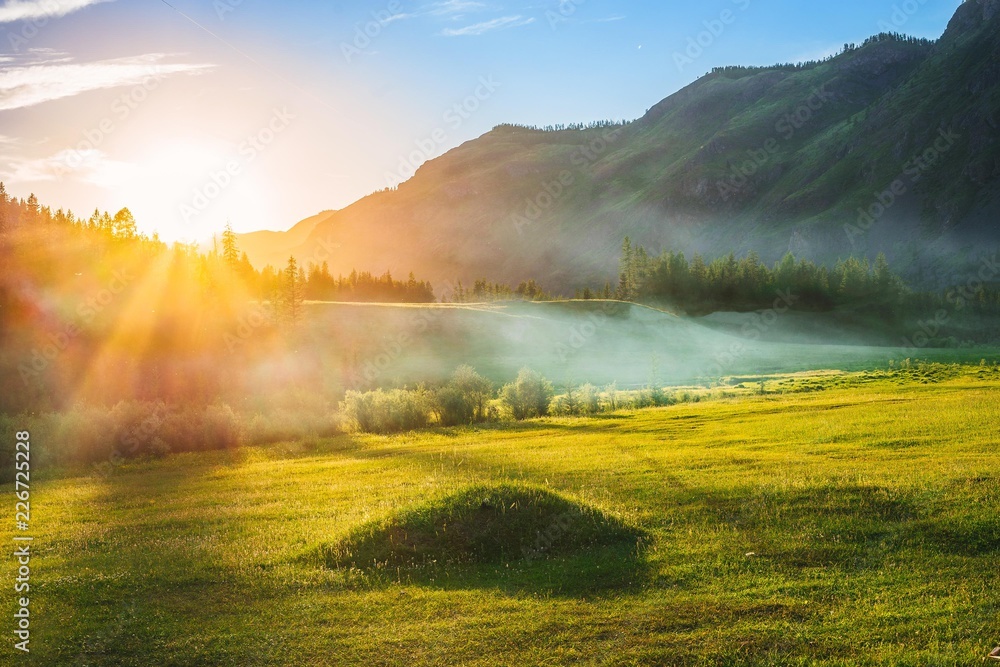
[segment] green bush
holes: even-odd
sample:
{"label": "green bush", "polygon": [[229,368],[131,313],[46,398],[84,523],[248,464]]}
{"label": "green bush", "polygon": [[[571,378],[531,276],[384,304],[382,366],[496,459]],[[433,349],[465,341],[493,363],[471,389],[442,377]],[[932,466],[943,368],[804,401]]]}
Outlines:
{"label": "green bush", "polygon": [[397,389],[389,391],[379,389],[367,392],[349,391],[340,406],[341,412],[357,431],[375,433],[389,433],[409,431],[427,426],[429,422],[429,403],[426,392]]}
{"label": "green bush", "polygon": [[305,437],[326,437],[334,435],[339,431],[337,424],[338,418],[328,410],[321,412],[314,412],[295,409],[274,409],[255,414],[245,419],[243,434],[246,443],[252,445],[260,445],[293,440]]}
{"label": "green bush", "polygon": [[433,397],[433,410],[437,416],[438,423],[443,426],[453,426],[484,422],[489,420],[491,416],[490,403],[493,397],[493,386],[488,380],[480,375],[470,366],[463,365],[456,370],[448,384],[436,391]]}
{"label": "green bush", "polygon": [[490,416],[490,403],[494,396],[494,387],[490,381],[477,373],[471,366],[463,365],[456,369],[448,385],[461,392],[465,399],[472,406],[472,420],[477,423],[489,420]]}
{"label": "green bush", "polygon": [[554,416],[574,416],[578,414],[578,410],[574,405],[570,397],[565,395],[556,397],[552,402],[550,406],[549,413]]}
{"label": "green bush", "polygon": [[436,391],[434,397],[434,410],[437,415],[439,424],[443,426],[455,426],[473,423],[475,414],[475,408],[471,400],[459,389],[450,384]]}
{"label": "green bush", "polygon": [[501,392],[501,400],[516,420],[522,420],[547,415],[554,396],[554,390],[552,384],[539,373],[525,367],[519,373],[515,382],[504,386]]}
{"label": "green bush", "polygon": [[207,449],[223,449],[234,448],[243,443],[241,420],[228,405],[213,406],[205,408],[201,429],[202,439],[202,448]]}
{"label": "green bush", "polygon": [[659,407],[674,404],[672,398],[665,393],[662,388],[656,387],[646,387],[626,397],[628,398],[624,401],[630,409],[642,409],[652,407]]}
{"label": "green bush", "polygon": [[600,392],[598,388],[591,384],[585,384],[578,388],[577,392],[580,412],[583,414],[595,414],[601,411],[600,398]]}
{"label": "green bush", "polygon": [[46,413],[30,420],[32,437],[32,456],[33,464],[43,458],[55,464],[87,463],[109,459],[115,450],[119,430],[110,411],[101,407],[79,407],[64,413]]}
{"label": "green bush", "polygon": [[[334,416],[302,414],[286,411],[276,415],[244,417],[225,404],[202,407],[172,407],[160,402],[122,401],[112,407],[78,406],[64,412],[14,416],[0,415],[0,428],[11,433],[28,429],[31,435],[31,461],[33,470],[51,466],[88,464],[115,465],[122,460],[146,456],[162,456],[169,453],[214,450],[315,435],[330,435],[336,432]],[[0,449],[0,481],[13,480],[13,446],[6,442]]]}
{"label": "green bush", "polygon": [[115,405],[109,413],[113,431],[112,442],[115,452],[126,458],[145,455],[160,455],[169,452],[172,448],[163,437],[161,428],[169,412],[164,403],[149,403],[133,401],[122,401]]}

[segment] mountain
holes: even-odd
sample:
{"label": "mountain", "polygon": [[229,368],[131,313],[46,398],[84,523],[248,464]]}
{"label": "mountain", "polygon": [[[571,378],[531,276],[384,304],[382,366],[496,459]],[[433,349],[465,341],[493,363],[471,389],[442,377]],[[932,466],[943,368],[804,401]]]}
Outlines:
{"label": "mountain", "polygon": [[929,285],[952,281],[1000,243],[1000,188],[1000,0],[968,0],[959,7],[943,36],[937,42],[882,34],[822,62],[759,68],[721,67],[653,106],[644,116],[628,125],[553,131],[503,125],[424,164],[410,180],[322,217],[304,241],[299,235],[241,238],[252,262],[282,264],[291,251],[302,262],[329,260],[332,270],[413,271],[436,282],[483,277],[511,282],[533,277],[552,290],[602,284],[615,276],[620,245],[625,235],[654,251],[669,248],[714,255],[755,250],[767,261],[788,253],[822,262],[885,251],[897,269],[918,283]]}
{"label": "mountain", "polygon": [[269,253],[273,253],[278,257],[285,253],[285,258],[299,248],[302,244],[307,242],[310,235],[320,223],[328,219],[336,211],[325,211],[301,221],[285,232],[265,230],[252,232],[240,235],[240,239],[243,245],[255,253],[259,252],[258,248],[267,248]]}

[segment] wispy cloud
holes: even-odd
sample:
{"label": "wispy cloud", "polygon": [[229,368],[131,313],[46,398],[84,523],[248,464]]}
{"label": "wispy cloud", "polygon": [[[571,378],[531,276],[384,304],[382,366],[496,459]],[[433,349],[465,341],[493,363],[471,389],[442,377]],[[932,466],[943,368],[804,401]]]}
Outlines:
{"label": "wispy cloud", "polygon": [[616,15],[603,18],[591,19],[584,21],[584,23],[602,23],[615,22],[620,21],[626,19],[626,16],[622,15]]}
{"label": "wispy cloud", "polygon": [[24,53],[20,53],[16,55],[4,56],[7,60],[0,60],[0,64],[5,63],[16,63],[17,66],[23,67],[33,65],[51,65],[66,62],[72,62],[73,58],[67,53],[47,48],[29,48]]}
{"label": "wispy cloud", "polygon": [[91,91],[110,88],[139,85],[153,77],[162,77],[177,73],[197,74],[215,66],[208,64],[163,63],[168,54],[149,54],[143,56],[106,60],[89,63],[72,63],[61,60],[47,63],[34,63],[30,65],[0,68],[0,110],[10,110],[33,106],[46,102],[74,96]]}
{"label": "wispy cloud", "polygon": [[615,15],[599,18],[581,19],[571,15],[565,15],[553,12],[547,12],[546,17],[553,28],[557,24],[577,24],[581,25],[607,23],[622,21],[628,18],[624,15]]}
{"label": "wispy cloud", "polygon": [[441,34],[445,36],[473,36],[500,29],[512,28],[527,25],[534,22],[535,18],[526,18],[520,15],[512,16],[502,17],[456,29],[444,29]]}
{"label": "wispy cloud", "polygon": [[484,3],[472,0],[444,0],[446,1],[432,3],[426,7],[426,14],[439,15],[458,14],[467,12],[482,11],[489,7]]}
{"label": "wispy cloud", "polygon": [[91,5],[109,2],[114,0],[7,0],[0,8],[0,24],[28,20],[61,17]]}
{"label": "wispy cloud", "polygon": [[427,4],[412,12],[400,12],[379,21],[384,25],[400,20],[411,19],[423,17],[448,17],[454,20],[459,19],[466,13],[483,11],[489,9],[489,5],[473,0],[444,0],[444,1]]}
{"label": "wispy cloud", "polygon": [[10,162],[7,170],[1,172],[5,180],[16,183],[32,183],[57,180],[69,177],[103,188],[111,188],[121,183],[135,167],[131,164],[110,159],[104,152],[96,149],[77,150],[67,149],[48,157]]}

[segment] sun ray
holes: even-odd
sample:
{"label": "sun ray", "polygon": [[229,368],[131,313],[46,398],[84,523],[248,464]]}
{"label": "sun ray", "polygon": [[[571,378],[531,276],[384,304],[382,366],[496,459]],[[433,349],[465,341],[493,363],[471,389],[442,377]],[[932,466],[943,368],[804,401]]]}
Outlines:
{"label": "sun ray", "polygon": [[[133,355],[135,359],[147,346],[156,314],[150,305],[156,303],[167,287],[169,255],[163,252],[133,282],[126,284],[120,293],[115,296],[115,300],[121,300],[121,305],[117,307],[111,328],[103,338],[99,346],[90,356],[83,371],[70,392],[70,404],[82,402],[101,394],[106,383],[108,371],[120,362],[124,355]],[[118,379],[124,388],[133,383],[135,378],[124,368]]]}

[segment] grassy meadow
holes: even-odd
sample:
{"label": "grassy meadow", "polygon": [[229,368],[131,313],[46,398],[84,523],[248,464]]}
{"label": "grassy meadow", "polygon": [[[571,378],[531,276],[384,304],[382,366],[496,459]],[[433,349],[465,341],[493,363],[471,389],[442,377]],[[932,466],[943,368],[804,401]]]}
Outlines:
{"label": "grassy meadow", "polygon": [[[226,451],[184,454],[102,468],[53,471],[32,487],[32,654],[21,662],[42,665],[865,665],[976,665],[1000,639],[1000,465],[1000,369],[984,366],[861,373],[818,373],[767,378],[762,396],[753,377],[728,392],[665,408],[418,432],[394,436],[344,435]],[[348,543],[361,527],[413,519],[471,488],[507,483],[586,510],[643,535],[638,545],[605,544],[558,550],[574,529],[552,530],[530,558],[510,551],[501,560],[333,567],[325,554]],[[1,611],[10,618],[13,596],[4,596]],[[6,524],[0,538],[10,543],[12,532]]]}

